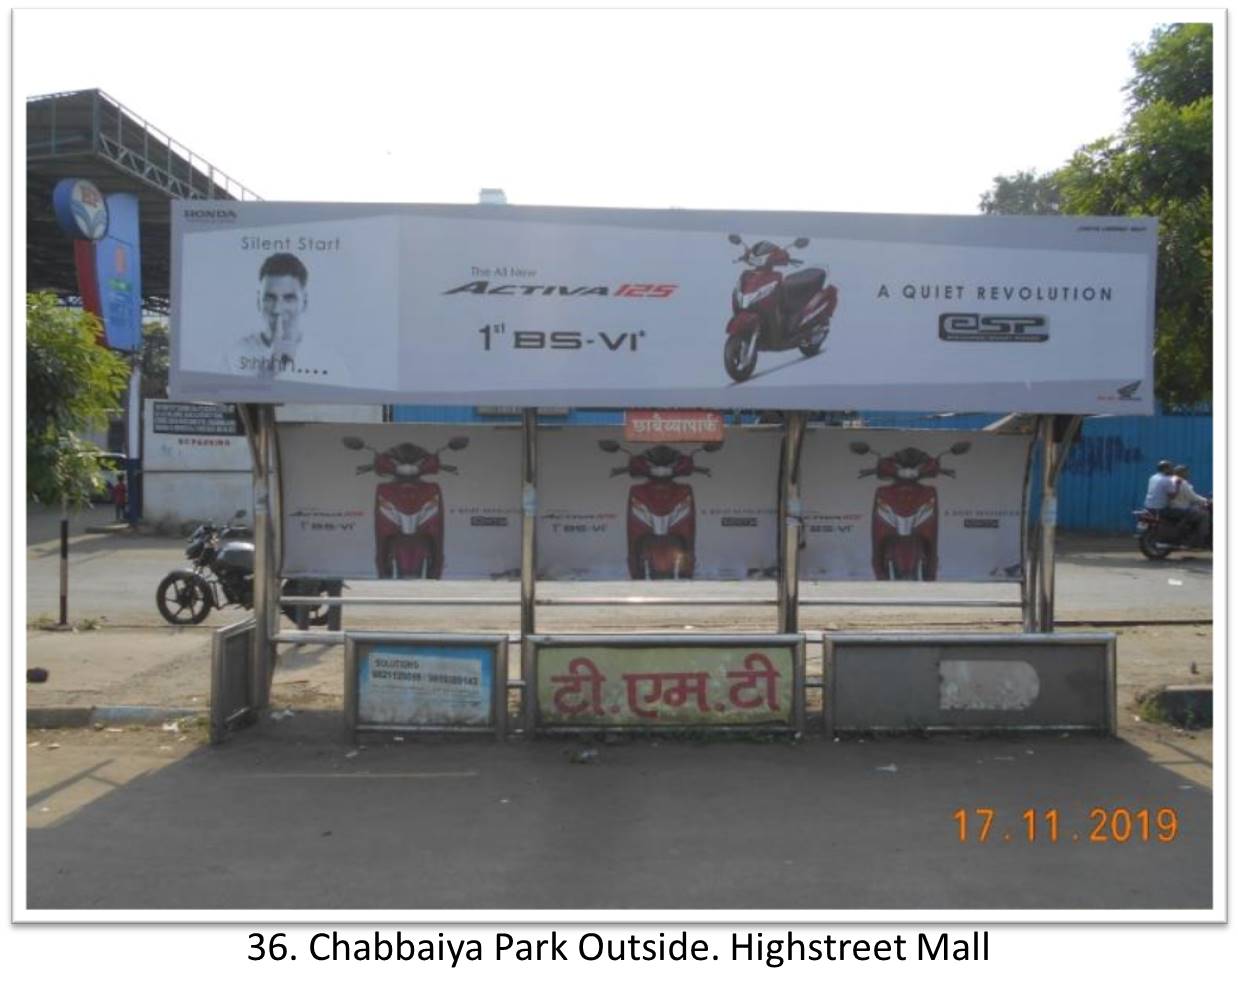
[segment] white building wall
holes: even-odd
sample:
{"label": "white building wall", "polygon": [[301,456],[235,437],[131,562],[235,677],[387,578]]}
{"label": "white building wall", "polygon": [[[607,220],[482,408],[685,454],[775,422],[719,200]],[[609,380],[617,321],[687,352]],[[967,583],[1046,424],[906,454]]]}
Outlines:
{"label": "white building wall", "polygon": [[[226,522],[240,509],[253,521],[252,463],[246,436],[226,432],[226,420],[218,417],[219,405],[192,405],[148,399],[144,404],[143,463],[143,521],[173,526],[204,521]],[[382,405],[289,405],[276,406],[277,421],[342,422],[382,422]],[[194,431],[195,416],[202,416],[201,431]]]}

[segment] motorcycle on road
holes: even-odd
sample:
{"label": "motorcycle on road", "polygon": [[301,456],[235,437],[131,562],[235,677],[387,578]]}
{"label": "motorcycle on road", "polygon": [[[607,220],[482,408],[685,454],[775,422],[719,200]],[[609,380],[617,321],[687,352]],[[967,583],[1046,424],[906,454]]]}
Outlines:
{"label": "motorcycle on road", "polygon": [[1163,560],[1172,552],[1195,550],[1212,550],[1212,537],[1211,524],[1212,502],[1206,500],[1203,504],[1204,520],[1194,530],[1186,519],[1169,519],[1156,510],[1144,508],[1132,510],[1136,520],[1136,537],[1139,550],[1149,560]]}
{"label": "motorcycle on road", "polygon": [[[252,530],[241,523],[246,513],[238,509],[230,523],[222,527],[214,523],[204,523],[195,528],[184,551],[193,568],[172,571],[161,580],[156,592],[156,603],[161,616],[171,625],[195,625],[205,621],[211,610],[233,605],[246,609],[253,608],[254,544]],[[342,610],[338,605],[282,606],[283,613],[301,628],[326,625],[334,631],[341,628]],[[290,596],[339,596],[344,585],[338,580],[288,579],[283,583],[282,594]]]}

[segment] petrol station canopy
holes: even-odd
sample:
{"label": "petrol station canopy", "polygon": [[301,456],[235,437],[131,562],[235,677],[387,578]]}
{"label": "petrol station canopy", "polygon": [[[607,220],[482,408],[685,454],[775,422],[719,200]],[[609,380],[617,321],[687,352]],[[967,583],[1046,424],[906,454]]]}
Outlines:
{"label": "petrol station canopy", "polygon": [[[613,407],[652,406],[795,409],[966,410],[1088,414],[1150,414],[1153,410],[1152,344],[1157,236],[1155,219],[1078,217],[977,217],[427,205],[326,204],[195,200],[172,205],[172,393],[183,400]],[[825,339],[803,348],[793,331],[829,296]],[[753,362],[745,377],[733,373],[736,355]]]}

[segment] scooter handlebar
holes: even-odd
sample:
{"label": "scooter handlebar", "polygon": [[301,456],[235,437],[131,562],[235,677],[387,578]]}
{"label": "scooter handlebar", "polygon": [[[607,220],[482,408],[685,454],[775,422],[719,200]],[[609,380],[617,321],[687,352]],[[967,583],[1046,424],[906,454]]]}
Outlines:
{"label": "scooter handlebar", "polygon": [[629,467],[625,464],[624,466],[612,468],[610,472],[610,476],[613,477],[628,474],[629,472]]}
{"label": "scooter handlebar", "polygon": [[941,475],[950,477],[955,479],[956,474],[955,470],[948,468],[941,467],[938,471]]}
{"label": "scooter handlebar", "polygon": [[862,478],[875,475],[877,472],[875,468],[870,469],[866,469],[859,471],[858,477]]}
{"label": "scooter handlebar", "polygon": [[799,259],[789,258],[787,263],[790,265],[802,265],[804,261]]}
{"label": "scooter handlebar", "polygon": [[702,474],[706,476],[711,476],[711,469],[707,467],[694,467],[694,473]]}
{"label": "scooter handlebar", "polygon": [[458,468],[454,465],[440,464],[439,471],[443,472],[454,473],[452,474],[458,473]]}
{"label": "scooter handlebar", "polygon": [[374,470],[374,463],[363,465],[359,465],[356,469],[356,474],[360,475]]}

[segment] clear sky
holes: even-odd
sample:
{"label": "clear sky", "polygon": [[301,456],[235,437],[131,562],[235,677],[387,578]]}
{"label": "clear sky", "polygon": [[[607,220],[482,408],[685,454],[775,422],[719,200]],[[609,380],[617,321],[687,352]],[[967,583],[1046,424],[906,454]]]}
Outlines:
{"label": "clear sky", "polygon": [[481,187],[503,187],[511,203],[534,204],[969,214],[997,174],[1055,168],[1081,145],[1118,130],[1123,118],[1123,84],[1131,75],[1130,51],[1159,23],[1192,19],[1184,10],[1009,11],[599,10],[316,11],[303,10],[17,11],[14,24],[14,98],[96,86],[266,199],[472,203]]}

